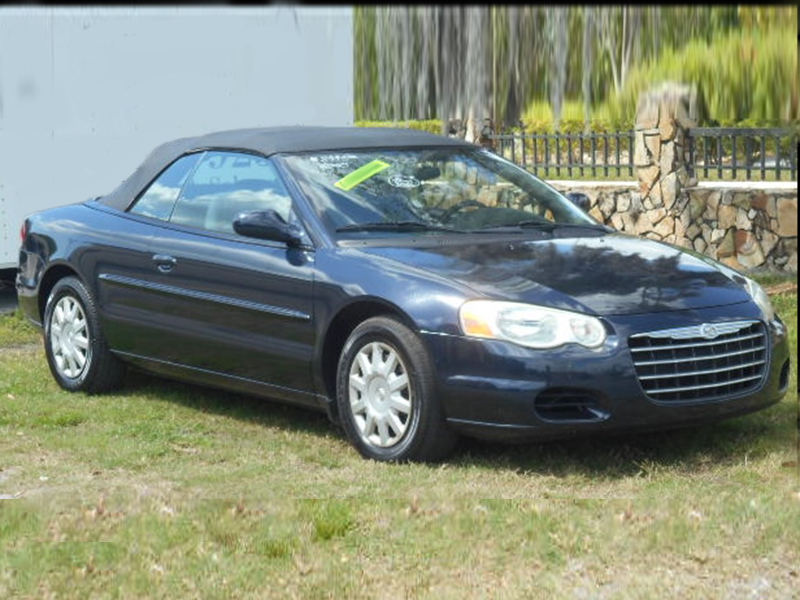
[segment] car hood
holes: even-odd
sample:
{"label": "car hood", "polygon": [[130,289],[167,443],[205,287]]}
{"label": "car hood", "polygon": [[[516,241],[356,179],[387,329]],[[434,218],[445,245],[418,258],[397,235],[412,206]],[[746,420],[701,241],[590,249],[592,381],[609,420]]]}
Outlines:
{"label": "car hood", "polygon": [[590,237],[482,242],[472,237],[468,243],[450,240],[436,245],[405,247],[360,247],[362,253],[391,260],[444,277],[472,290],[476,296],[531,303],[604,315],[630,314],[703,308],[747,301],[750,297],[739,282],[733,280],[733,272],[701,256],[661,243],[620,234],[611,234],[598,237]]}

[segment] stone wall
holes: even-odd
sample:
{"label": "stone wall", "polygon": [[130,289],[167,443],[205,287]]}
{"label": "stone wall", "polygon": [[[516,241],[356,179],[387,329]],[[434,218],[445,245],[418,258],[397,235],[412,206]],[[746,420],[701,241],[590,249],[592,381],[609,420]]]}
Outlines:
{"label": "stone wall", "polygon": [[696,250],[739,270],[762,268],[797,273],[797,183],[720,182],[699,184],[687,171],[688,136],[686,131],[695,125],[690,117],[691,92],[685,86],[667,83],[660,88],[644,94],[638,100],[633,152],[638,182],[620,186],[595,184],[555,185],[564,191],[585,191],[590,199],[590,212],[599,220],[621,231],[664,241]]}
{"label": "stone wall", "polygon": [[551,185],[564,192],[572,191],[585,193],[590,201],[590,214],[599,221],[625,233],[660,240],[695,250],[718,260],[736,269],[744,271],[759,268],[797,274],[797,183],[786,183],[783,187],[755,182],[743,184],[704,184],[682,188],[678,197],[668,204],[654,200],[652,195],[642,193],[640,182],[583,182],[551,181]]}

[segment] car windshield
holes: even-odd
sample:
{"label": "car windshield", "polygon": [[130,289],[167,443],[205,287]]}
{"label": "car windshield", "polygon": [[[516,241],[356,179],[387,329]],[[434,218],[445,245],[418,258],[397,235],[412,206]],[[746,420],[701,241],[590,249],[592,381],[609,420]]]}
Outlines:
{"label": "car windshield", "polygon": [[559,227],[601,227],[598,223],[579,209],[556,190],[541,180],[495,154],[480,148],[428,148],[419,149],[361,150],[283,155],[283,160],[325,225],[340,238],[359,238],[372,235],[438,235],[458,233],[509,232],[537,229],[548,233]]}

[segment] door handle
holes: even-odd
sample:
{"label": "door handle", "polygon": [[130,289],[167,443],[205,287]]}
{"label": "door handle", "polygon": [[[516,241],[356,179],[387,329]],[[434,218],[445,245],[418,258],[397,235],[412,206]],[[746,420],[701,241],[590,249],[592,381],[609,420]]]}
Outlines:
{"label": "door handle", "polygon": [[157,254],[152,257],[152,261],[155,263],[156,267],[160,272],[165,273],[170,272],[174,267],[177,263],[177,259],[173,257],[168,255],[163,255]]}

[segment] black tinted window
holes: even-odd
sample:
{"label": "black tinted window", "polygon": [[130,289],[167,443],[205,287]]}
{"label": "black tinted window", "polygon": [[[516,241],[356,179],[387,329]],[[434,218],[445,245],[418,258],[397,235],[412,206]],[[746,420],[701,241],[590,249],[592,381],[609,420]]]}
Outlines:
{"label": "black tinted window", "polygon": [[233,221],[239,213],[270,209],[277,211],[286,221],[290,218],[291,200],[272,162],[263,157],[240,153],[215,151],[205,153],[180,194],[170,220],[177,223],[220,232],[233,233]]}
{"label": "black tinted window", "polygon": [[173,163],[155,179],[130,209],[131,213],[147,216],[164,220],[169,220],[174,205],[180,193],[182,187],[201,155],[196,153],[182,157]]}

